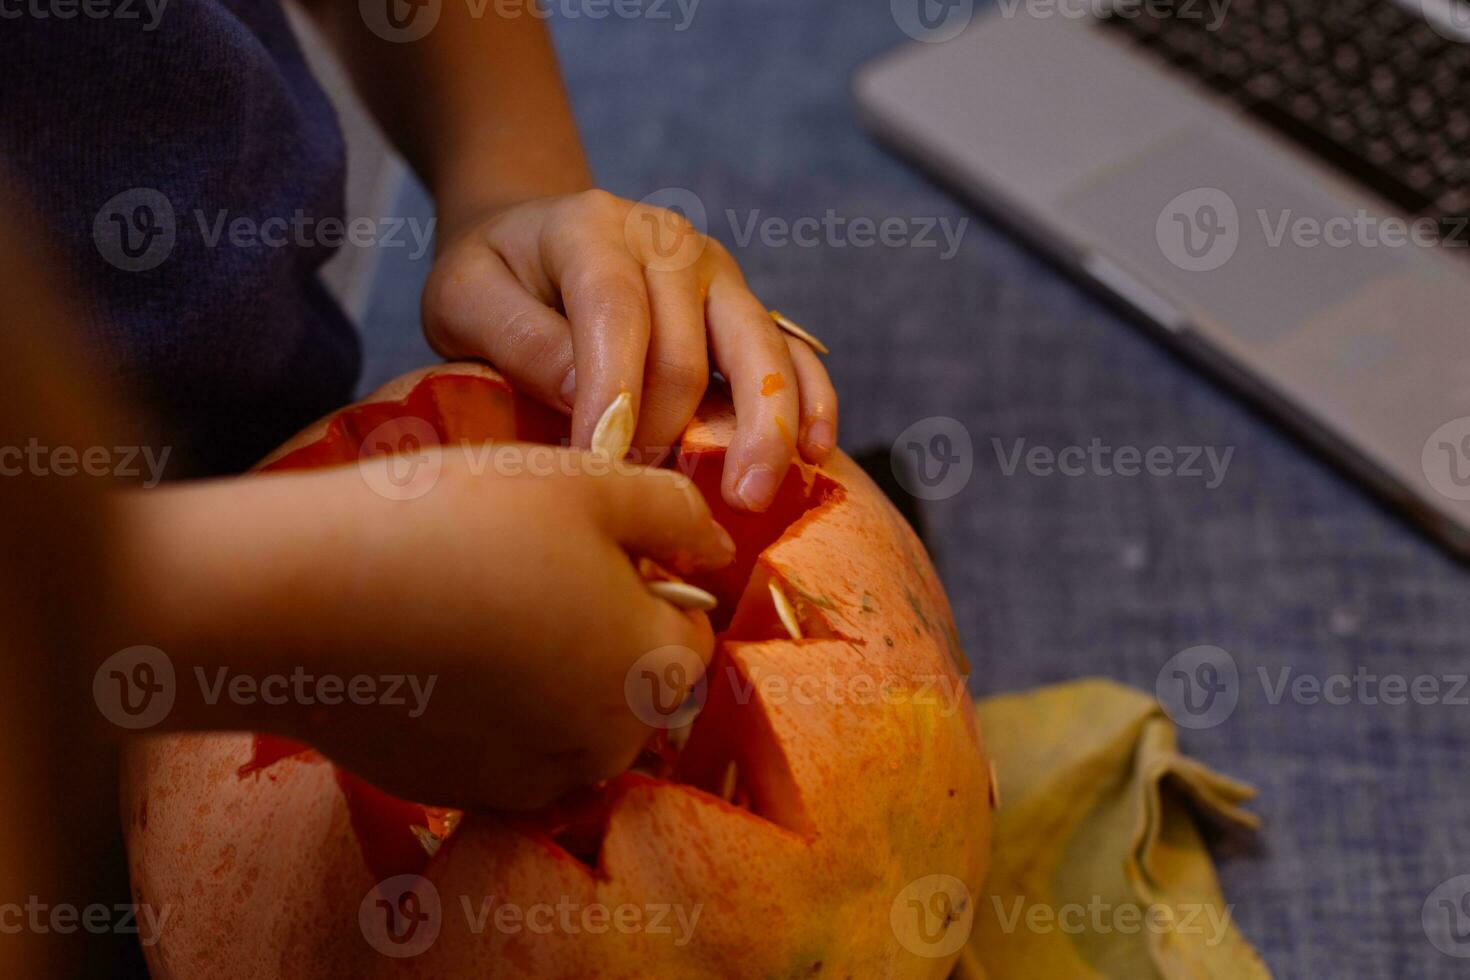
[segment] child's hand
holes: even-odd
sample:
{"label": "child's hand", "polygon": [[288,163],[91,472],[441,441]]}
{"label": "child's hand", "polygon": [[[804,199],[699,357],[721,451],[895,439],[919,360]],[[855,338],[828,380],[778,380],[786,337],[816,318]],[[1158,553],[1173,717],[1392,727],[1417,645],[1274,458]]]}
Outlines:
{"label": "child's hand", "polygon": [[424,291],[423,319],[430,344],[445,357],[481,357],[491,362],[521,390],[573,415],[573,445],[586,447],[600,414],[623,390],[631,393],[639,419],[633,446],[650,455],[669,448],[690,420],[708,383],[712,363],[730,382],[739,427],[727,457],[722,488],[724,499],[737,508],[763,511],[770,503],[797,449],[810,462],[824,461],[836,444],[837,399],[826,370],[808,345],[782,333],[750,290],[729,253],[679,215],[595,190],[525,202],[450,232]]}
{"label": "child's hand", "polygon": [[[374,492],[376,469],[404,465],[384,458],[317,472],[287,473],[153,491],[139,497],[138,594],[152,632],[138,641],[162,647],[173,659],[179,693],[168,727],[263,730],[298,738],[393,794],[432,804],[518,808],[543,804],[571,787],[611,777],[628,766],[650,734],[624,692],[630,668],[648,653],[678,663],[690,685],[713,649],[707,617],[682,611],[650,594],[628,555],[646,555],[672,568],[715,567],[730,560],[732,547],[696,489],[680,474],[654,470],[578,476],[589,458],[579,451],[538,447],[536,456],[514,444],[476,449],[475,466],[452,449],[421,458],[439,470],[430,490],[413,500],[388,500]],[[396,689],[407,704],[302,704],[294,695],[277,707],[201,699],[194,668],[213,680],[221,667],[257,678],[303,671],[311,677],[403,676],[414,680]]]}

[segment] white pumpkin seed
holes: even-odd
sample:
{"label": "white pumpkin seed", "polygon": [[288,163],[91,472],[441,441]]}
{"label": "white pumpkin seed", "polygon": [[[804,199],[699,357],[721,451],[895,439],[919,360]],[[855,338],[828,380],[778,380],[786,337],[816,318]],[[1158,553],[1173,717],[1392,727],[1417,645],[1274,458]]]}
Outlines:
{"label": "white pumpkin seed", "polygon": [[771,310],[770,315],[779,328],[788,334],[804,342],[821,354],[829,354],[830,350],[823,342],[778,311]]}
{"label": "white pumpkin seed", "polygon": [[792,639],[802,639],[803,635],[795,609],[777,582],[773,580],[768,583],[768,588],[777,614],[782,624]]}
{"label": "white pumpkin seed", "polygon": [[735,793],[738,773],[736,762],[732,759],[728,764],[723,777],[721,792],[721,798],[727,802],[732,802]]}
{"label": "white pumpkin seed", "polygon": [[680,581],[649,581],[648,586],[651,593],[681,609],[693,609],[703,611],[713,610],[717,605],[717,598],[707,591]]}
{"label": "white pumpkin seed", "polygon": [[620,461],[628,454],[634,432],[635,421],[630,394],[622,391],[610,404],[599,419],[594,431],[591,443],[592,451]]}
{"label": "white pumpkin seed", "polygon": [[428,856],[432,858],[436,855],[442,843],[442,839],[433,834],[428,828],[411,824],[410,829]]}

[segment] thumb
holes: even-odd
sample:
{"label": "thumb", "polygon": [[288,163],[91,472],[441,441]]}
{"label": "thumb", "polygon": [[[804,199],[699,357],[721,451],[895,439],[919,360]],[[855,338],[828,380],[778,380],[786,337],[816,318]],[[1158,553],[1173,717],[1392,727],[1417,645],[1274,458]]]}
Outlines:
{"label": "thumb", "polygon": [[597,512],[606,531],[630,553],[647,557],[683,572],[704,568],[721,568],[733,559],[735,546],[727,531],[715,521],[702,495],[690,479],[672,470],[621,467],[619,471],[594,480]]}

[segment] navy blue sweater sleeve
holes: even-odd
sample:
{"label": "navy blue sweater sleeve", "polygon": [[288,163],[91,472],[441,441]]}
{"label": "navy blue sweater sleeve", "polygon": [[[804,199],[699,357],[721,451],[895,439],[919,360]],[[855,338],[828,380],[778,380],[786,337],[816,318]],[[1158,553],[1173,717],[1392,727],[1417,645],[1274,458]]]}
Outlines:
{"label": "navy blue sweater sleeve", "polygon": [[102,0],[65,19],[46,15],[47,4],[12,7],[0,24],[0,165],[59,241],[76,284],[90,355],[143,408],[150,437],[172,446],[177,475],[241,471],[309,420],[348,400],[361,357],[356,333],[321,285],[317,272],[340,241],[346,154],[333,109],[312,77],[278,2],[268,0]]}

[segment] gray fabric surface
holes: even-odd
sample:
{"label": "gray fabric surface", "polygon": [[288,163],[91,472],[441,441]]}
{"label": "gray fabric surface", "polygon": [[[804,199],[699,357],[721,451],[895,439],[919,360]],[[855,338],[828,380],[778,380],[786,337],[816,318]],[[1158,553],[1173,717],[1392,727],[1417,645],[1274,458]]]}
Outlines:
{"label": "gray fabric surface", "polygon": [[[1470,784],[1463,759],[1470,748],[1470,705],[1301,704],[1288,695],[1274,703],[1257,670],[1325,676],[1355,673],[1452,676],[1466,671],[1470,616],[1465,570],[1264,419],[1159,348],[999,230],[877,148],[857,124],[848,93],[848,76],[862,61],[905,40],[884,3],[749,1],[699,5],[688,29],[652,19],[557,20],[556,35],[589,151],[603,185],[632,199],[669,185],[694,190],[710,211],[710,230],[734,250],[758,294],[825,338],[842,403],[842,445],[887,444],[913,423],[935,415],[959,418],[974,439],[974,475],[959,494],[923,505],[979,693],[1020,689],[1082,675],[1103,674],[1151,691],[1162,667],[1178,652],[1204,643],[1227,649],[1239,668],[1238,707],[1218,726],[1181,732],[1186,752],[1257,785],[1266,828],[1256,844],[1217,847],[1225,892],[1244,931],[1280,977],[1446,977],[1470,974],[1470,963],[1441,954],[1427,937],[1420,909],[1439,883],[1470,871]],[[952,261],[930,248],[738,246],[723,211],[748,215],[931,218],[972,219]],[[1212,490],[1198,477],[1006,474],[990,440],[1061,449],[1069,445],[1234,447],[1226,478]],[[367,324],[367,387],[431,358],[417,334],[418,268],[388,253]],[[415,190],[402,204],[403,215],[427,208]]]}

